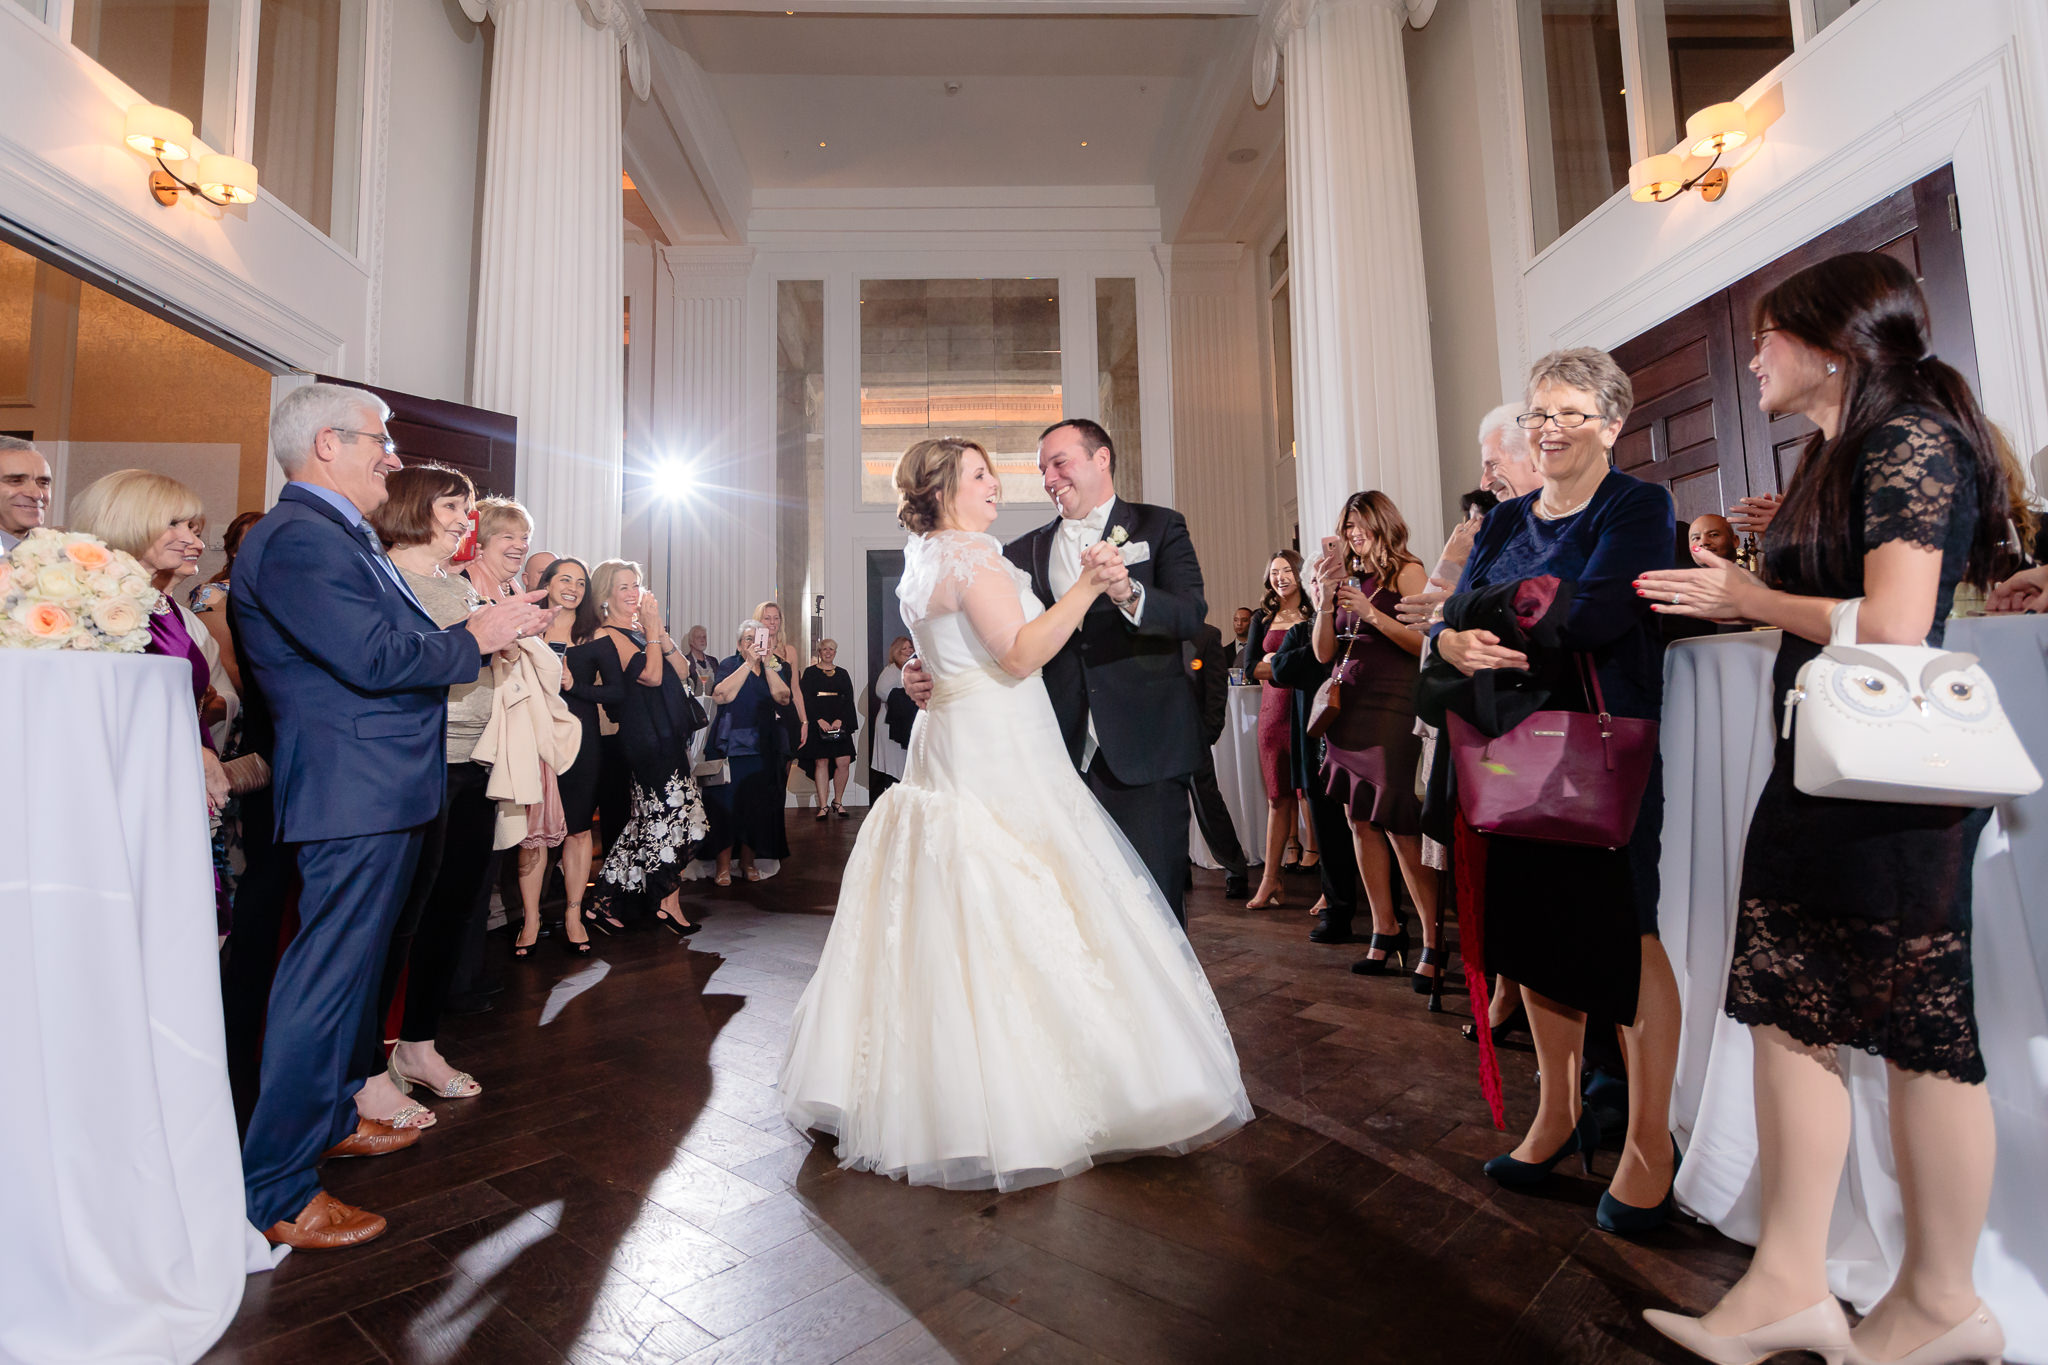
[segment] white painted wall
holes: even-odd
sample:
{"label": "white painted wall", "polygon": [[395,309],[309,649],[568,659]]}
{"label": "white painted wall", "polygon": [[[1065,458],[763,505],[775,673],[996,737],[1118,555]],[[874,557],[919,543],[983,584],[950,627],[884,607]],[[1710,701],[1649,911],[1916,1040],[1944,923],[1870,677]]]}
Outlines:
{"label": "white painted wall", "polygon": [[385,207],[375,369],[365,378],[422,397],[465,402],[473,343],[475,223],[481,175],[489,28],[468,21],[455,0],[402,0],[391,8],[388,126],[400,132],[391,140],[385,171]]}
{"label": "white painted wall", "polygon": [[1476,171],[1488,184],[1489,242],[1504,382],[1514,384],[1530,358],[1557,344],[1613,345],[1738,279],[1946,162],[1954,163],[1985,407],[2029,451],[2048,443],[2048,257],[2042,228],[2048,209],[2048,6],[2035,0],[1867,0],[1807,44],[1744,96],[1747,104],[1782,104],[1782,112],[1716,205],[1690,195],[1669,205],[1638,204],[1618,195],[1537,256],[1531,253],[1513,0],[1486,0],[1493,23],[1475,25],[1473,98],[1483,138]]}
{"label": "white painted wall", "polygon": [[265,193],[250,206],[224,209],[189,199],[159,207],[146,192],[150,162],[123,145],[123,120],[135,92],[16,5],[0,3],[0,219],[290,367],[376,380],[431,397],[463,398],[470,329],[471,265],[486,41],[449,0],[370,0],[362,195],[354,250],[342,248]]}

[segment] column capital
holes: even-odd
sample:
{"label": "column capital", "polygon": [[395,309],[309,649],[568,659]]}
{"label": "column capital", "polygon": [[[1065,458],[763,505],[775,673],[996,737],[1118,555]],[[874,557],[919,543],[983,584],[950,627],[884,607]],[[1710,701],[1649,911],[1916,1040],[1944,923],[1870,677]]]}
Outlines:
{"label": "column capital", "polygon": [[[574,0],[584,19],[591,27],[611,34],[618,43],[626,64],[626,70],[635,97],[645,100],[650,92],[650,61],[648,45],[648,22],[640,0]],[[571,0],[458,0],[463,12],[472,22],[481,23],[488,17],[502,24],[504,14],[524,4],[567,4]]]}
{"label": "column capital", "polygon": [[1317,11],[1344,5],[1381,8],[1393,14],[1397,23],[1404,22],[1417,29],[1424,27],[1433,15],[1438,0],[1264,0],[1259,17],[1259,36],[1254,54],[1253,85],[1255,102],[1262,106],[1270,99],[1278,74],[1280,58],[1289,38],[1308,23]]}

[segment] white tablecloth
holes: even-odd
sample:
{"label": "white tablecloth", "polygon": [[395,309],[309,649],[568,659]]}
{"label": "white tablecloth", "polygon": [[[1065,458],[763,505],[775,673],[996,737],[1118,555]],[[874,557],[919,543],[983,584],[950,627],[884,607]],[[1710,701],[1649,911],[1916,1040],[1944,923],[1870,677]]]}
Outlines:
{"label": "white tablecloth", "polygon": [[[1755,1244],[1759,1214],[1750,1035],[1721,1011],[1732,948],[1741,853],[1751,811],[1772,765],[1770,670],[1779,637],[1774,631],[1686,640],[1668,650],[1662,738],[1666,791],[1660,931],[1678,976],[1685,1016],[1671,1118],[1686,1153],[1676,1193],[1682,1206],[1739,1241]],[[1983,837],[1975,860],[1973,959],[1978,1020],[1998,1131],[1998,1164],[1990,1215],[1976,1258],[1977,1287],[2004,1323],[2011,1361],[2048,1365],[2048,995],[2048,791],[2002,808]],[[1831,1232],[1830,1282],[1837,1293],[1865,1310],[1887,1289],[1902,1255],[1903,1223],[1889,1140],[1882,1060],[1854,1050],[1843,1052],[1854,1112],[1854,1135]],[[1946,647],[1980,655],[2030,755],[2048,766],[2048,620],[2026,617],[1950,621]]]}
{"label": "white tablecloth", "polygon": [[246,1222],[236,1126],[226,1071],[211,866],[191,674],[182,660],[0,649],[0,752],[6,755],[0,814],[9,853],[0,870],[0,1096],[0,1362],[190,1362],[220,1335],[239,1308],[246,1270],[271,1265],[270,1248]]}
{"label": "white tablecloth", "polygon": [[[1262,687],[1229,687],[1224,730],[1212,750],[1219,790],[1228,809],[1241,846],[1250,866],[1260,866],[1263,860],[1268,805],[1260,772],[1256,734]],[[1211,869],[1219,867],[1191,816],[1190,856],[1198,866]]]}

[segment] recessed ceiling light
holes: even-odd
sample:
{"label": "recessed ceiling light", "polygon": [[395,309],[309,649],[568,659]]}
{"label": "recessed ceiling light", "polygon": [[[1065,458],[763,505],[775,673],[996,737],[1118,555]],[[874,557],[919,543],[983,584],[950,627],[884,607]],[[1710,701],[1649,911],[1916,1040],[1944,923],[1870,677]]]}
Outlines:
{"label": "recessed ceiling light", "polygon": [[827,142],[822,141],[817,145],[821,148],[825,148],[827,146]]}
{"label": "recessed ceiling light", "polygon": [[1258,157],[1258,152],[1255,148],[1237,148],[1229,152],[1226,157],[1227,162],[1240,165],[1250,163]]}
{"label": "recessed ceiling light", "polygon": [[1080,142],[1080,146],[1084,148],[1088,147],[1089,143],[1084,140]]}

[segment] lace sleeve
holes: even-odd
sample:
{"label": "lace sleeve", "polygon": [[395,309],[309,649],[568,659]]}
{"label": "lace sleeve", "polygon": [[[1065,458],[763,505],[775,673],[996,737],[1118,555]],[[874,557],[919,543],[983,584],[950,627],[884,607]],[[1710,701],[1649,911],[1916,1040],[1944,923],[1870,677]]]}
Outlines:
{"label": "lace sleeve", "polygon": [[906,548],[906,571],[897,591],[907,623],[964,611],[974,632],[994,657],[1002,658],[1024,623],[1024,611],[1015,571],[1002,556],[1000,543],[986,534],[944,531],[913,538]]}
{"label": "lace sleeve", "polygon": [[1940,551],[1946,543],[1956,484],[1961,472],[1954,436],[1932,417],[1903,413],[1874,429],[1864,444],[1864,490],[1862,525],[1865,552],[1892,541],[1903,541]]}

